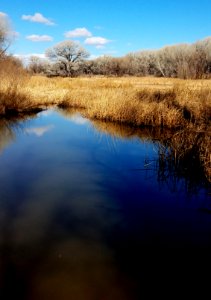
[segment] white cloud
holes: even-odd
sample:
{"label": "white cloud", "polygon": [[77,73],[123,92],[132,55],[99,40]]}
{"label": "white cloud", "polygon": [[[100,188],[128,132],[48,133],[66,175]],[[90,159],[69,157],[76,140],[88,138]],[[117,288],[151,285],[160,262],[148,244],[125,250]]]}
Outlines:
{"label": "white cloud", "polygon": [[46,18],[40,13],[36,13],[33,15],[22,15],[22,20],[25,20],[33,22],[42,23],[46,25],[53,26],[51,25],[55,25],[55,23],[50,20]]}
{"label": "white cloud", "polygon": [[76,28],[76,29],[69,31],[65,32],[64,36],[67,38],[85,37],[91,37],[92,35],[92,33],[85,28]]}
{"label": "white cloud", "polygon": [[33,35],[26,36],[26,40],[27,39],[33,42],[48,42],[53,40],[54,39],[50,36],[46,35],[37,35],[33,34]]}
{"label": "white cloud", "polygon": [[100,47],[101,48],[105,45],[111,42],[111,41],[105,38],[101,37],[90,37],[86,39],[84,43],[88,45],[93,45],[97,47],[98,48]]}

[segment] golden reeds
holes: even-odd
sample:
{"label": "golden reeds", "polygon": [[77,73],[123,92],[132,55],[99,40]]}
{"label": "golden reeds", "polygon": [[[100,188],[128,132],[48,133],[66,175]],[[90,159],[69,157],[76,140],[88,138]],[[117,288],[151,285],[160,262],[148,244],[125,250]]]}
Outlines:
{"label": "golden reeds", "polygon": [[0,100],[1,98],[0,111],[1,114],[6,113],[10,108],[19,111],[23,111],[32,108],[52,105],[57,105],[63,107],[80,107],[85,108],[84,115],[87,117],[133,124],[138,126],[143,125],[157,126],[173,128],[183,127],[190,124],[204,126],[209,125],[211,112],[211,80],[198,80],[200,81],[159,78],[139,78],[135,77],[119,78],[106,78],[102,77],[80,78],[48,78],[40,76],[35,76],[28,78],[24,77],[20,83],[14,83],[14,78],[5,75],[3,81],[0,73],[1,82],[0,89]]}

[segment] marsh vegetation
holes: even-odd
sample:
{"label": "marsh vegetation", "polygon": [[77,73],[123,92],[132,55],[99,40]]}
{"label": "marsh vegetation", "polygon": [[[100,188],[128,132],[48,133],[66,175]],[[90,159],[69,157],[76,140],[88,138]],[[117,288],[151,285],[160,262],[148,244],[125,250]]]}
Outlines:
{"label": "marsh vegetation", "polygon": [[107,78],[101,77],[85,78],[48,78],[41,76],[34,76],[30,77],[26,74],[22,77],[14,78],[9,74],[4,71],[1,83],[1,108],[2,116],[8,109],[13,108],[19,111],[29,110],[32,108],[41,106],[56,105],[66,107],[81,107],[85,108],[84,115],[95,118],[128,123],[139,126],[142,125],[161,126],[171,128],[182,127],[189,125],[209,126],[211,109],[211,81],[207,80],[193,81],[184,81],[176,79],[154,78],[141,78],[137,77],[127,78]]}

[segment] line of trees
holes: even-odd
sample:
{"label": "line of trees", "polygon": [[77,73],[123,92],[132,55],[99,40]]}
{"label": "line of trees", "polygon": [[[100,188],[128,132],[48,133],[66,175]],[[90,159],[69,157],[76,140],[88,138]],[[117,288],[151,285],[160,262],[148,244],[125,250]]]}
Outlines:
{"label": "line of trees", "polygon": [[131,53],[123,57],[115,57],[105,56],[92,60],[87,60],[88,56],[87,51],[78,44],[72,41],[65,41],[58,44],[46,51],[46,57],[48,61],[33,57],[31,59],[28,67],[31,72],[36,73],[42,73],[51,76],[68,76],[91,75],[120,76],[146,76],[169,77],[187,79],[192,79],[211,78],[211,36],[205,39],[192,44],[180,44],[172,46],[168,46],[158,50],[143,51]]}

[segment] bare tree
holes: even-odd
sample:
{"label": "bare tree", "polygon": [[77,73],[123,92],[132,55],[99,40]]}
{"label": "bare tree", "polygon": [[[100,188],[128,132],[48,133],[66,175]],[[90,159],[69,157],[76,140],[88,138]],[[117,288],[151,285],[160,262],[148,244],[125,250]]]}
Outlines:
{"label": "bare tree", "polygon": [[59,43],[54,46],[53,47],[46,50],[46,57],[50,59],[50,60],[58,65],[59,65],[59,75],[64,76],[73,76],[76,71],[80,68],[80,64],[84,61],[85,58],[88,58],[89,54],[85,49],[81,47],[79,43],[72,41],[68,40]]}
{"label": "bare tree", "polygon": [[0,58],[4,55],[11,43],[12,39],[12,32],[10,28],[9,20],[6,14],[2,13],[0,13]]}

